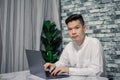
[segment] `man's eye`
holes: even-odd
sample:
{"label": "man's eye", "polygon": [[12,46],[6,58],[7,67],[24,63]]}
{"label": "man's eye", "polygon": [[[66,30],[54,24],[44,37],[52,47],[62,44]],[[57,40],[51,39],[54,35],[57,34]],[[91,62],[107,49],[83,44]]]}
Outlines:
{"label": "man's eye", "polygon": [[75,27],[75,29],[79,29],[81,27]]}
{"label": "man's eye", "polygon": [[68,30],[73,30],[70,28],[68,28]]}

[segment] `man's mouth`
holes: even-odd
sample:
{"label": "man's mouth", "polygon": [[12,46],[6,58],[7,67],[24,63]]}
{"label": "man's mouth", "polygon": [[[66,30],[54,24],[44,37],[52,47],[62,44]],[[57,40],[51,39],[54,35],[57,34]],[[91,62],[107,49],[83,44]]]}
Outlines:
{"label": "man's mouth", "polygon": [[77,38],[77,34],[76,36],[72,36],[72,38]]}

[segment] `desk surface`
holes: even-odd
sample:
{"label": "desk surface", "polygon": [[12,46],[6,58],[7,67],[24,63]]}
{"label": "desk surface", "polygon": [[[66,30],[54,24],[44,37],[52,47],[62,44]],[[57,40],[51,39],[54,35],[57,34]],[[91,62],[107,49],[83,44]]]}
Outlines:
{"label": "desk surface", "polygon": [[[35,76],[29,73],[31,72],[27,71],[21,71],[19,72],[15,72],[3,74],[0,74],[0,77],[5,78],[7,80],[46,80],[39,77]],[[58,79],[53,79],[54,80],[109,80],[107,78],[101,77],[89,77],[75,76],[70,76],[70,77]],[[2,80],[1,78],[0,80]],[[3,80],[4,80],[4,79],[3,78]],[[52,79],[51,79],[51,80],[52,80]]]}

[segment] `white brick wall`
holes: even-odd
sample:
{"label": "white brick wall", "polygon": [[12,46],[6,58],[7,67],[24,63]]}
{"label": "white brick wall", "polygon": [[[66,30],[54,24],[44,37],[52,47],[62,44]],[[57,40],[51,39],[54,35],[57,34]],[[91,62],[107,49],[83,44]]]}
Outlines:
{"label": "white brick wall", "polygon": [[106,67],[108,77],[112,79],[110,80],[120,80],[120,78],[114,77],[116,76],[120,76],[120,70],[117,69],[120,69],[120,36],[120,0],[61,0],[61,15],[62,19],[61,22],[63,29],[63,40],[64,46],[63,44],[64,48],[66,44],[70,41],[71,41],[69,37],[67,32],[67,28],[64,27],[66,26],[64,20],[65,22],[66,17],[73,13],[78,13],[82,14],[86,23],[87,27],[86,35],[93,37],[97,37],[102,43],[104,51],[104,53],[106,57],[107,66]]}

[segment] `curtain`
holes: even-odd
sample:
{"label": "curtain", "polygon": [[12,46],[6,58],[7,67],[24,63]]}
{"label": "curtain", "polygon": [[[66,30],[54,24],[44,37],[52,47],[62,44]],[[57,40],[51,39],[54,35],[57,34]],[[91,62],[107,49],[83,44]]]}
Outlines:
{"label": "curtain", "polygon": [[[56,27],[61,30],[60,21],[60,8],[59,4],[60,2],[59,1],[61,0],[47,0],[45,7],[45,13],[44,11],[45,19],[46,20],[52,20],[56,23]],[[47,13],[46,14],[46,12],[47,12]]]}
{"label": "curtain", "polygon": [[[49,19],[55,21],[56,21],[56,25],[60,28],[59,11],[59,0],[0,0],[0,10],[1,8],[0,15],[0,22],[1,38],[0,38],[2,43],[1,45],[2,47],[0,51],[1,51],[0,55],[2,56],[1,61],[1,73],[11,72],[24,70],[28,69],[28,64],[27,62],[25,50],[28,49],[39,50],[40,48],[40,39],[42,28],[43,21]],[[45,7],[48,6],[49,4],[49,7]]]}
{"label": "curtain", "polygon": [[[1,15],[0,17],[0,73],[1,71],[1,66],[2,54],[2,45],[1,32]],[[1,12],[1,3],[0,5],[0,14]]]}

